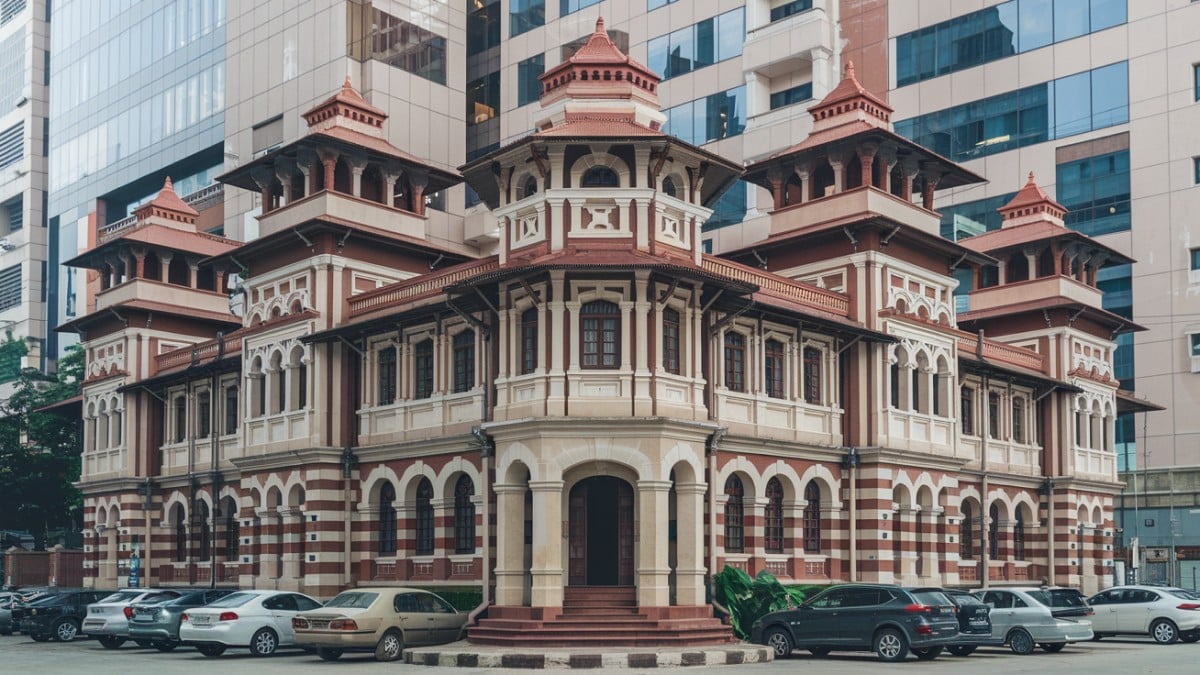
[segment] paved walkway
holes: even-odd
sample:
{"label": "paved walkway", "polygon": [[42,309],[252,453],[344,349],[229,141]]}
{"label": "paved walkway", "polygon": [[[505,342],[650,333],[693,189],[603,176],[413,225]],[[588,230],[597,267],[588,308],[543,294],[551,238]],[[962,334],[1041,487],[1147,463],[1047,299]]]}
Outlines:
{"label": "paved walkway", "polygon": [[466,640],[436,647],[412,648],[405,650],[405,659],[409,664],[431,666],[479,668],[576,669],[634,669],[666,667],[736,665],[772,662],[772,652],[768,647],[743,643],[710,647],[660,648],[583,647],[579,648],[522,648],[473,645]]}

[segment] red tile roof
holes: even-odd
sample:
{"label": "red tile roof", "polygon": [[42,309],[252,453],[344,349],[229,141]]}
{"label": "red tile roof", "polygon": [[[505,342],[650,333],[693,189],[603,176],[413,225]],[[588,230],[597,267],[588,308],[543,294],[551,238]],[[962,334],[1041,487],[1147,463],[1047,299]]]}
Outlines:
{"label": "red tile roof", "polygon": [[149,205],[182,213],[194,216],[198,216],[198,212],[192,207],[182,200],[174,190],[172,182],[169,176],[167,176],[158,194],[149,203]]}
{"label": "red tile roof", "polygon": [[1061,212],[1060,216],[1068,210],[1048,196],[1036,182],[1034,174],[1031,170],[1027,182],[1010,201],[998,210],[1003,214],[1017,209],[1042,204],[1052,207]]}
{"label": "red tile roof", "polygon": [[894,110],[887,103],[864,88],[856,77],[853,61],[847,61],[844,71],[844,77],[838,85],[818,103],[810,107],[810,111],[816,116],[816,112],[856,98],[866,98],[890,114]]}

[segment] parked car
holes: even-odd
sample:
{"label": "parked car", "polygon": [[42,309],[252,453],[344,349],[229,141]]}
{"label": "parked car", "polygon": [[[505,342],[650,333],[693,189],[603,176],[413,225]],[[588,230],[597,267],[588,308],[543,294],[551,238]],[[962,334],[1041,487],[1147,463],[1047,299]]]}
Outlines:
{"label": "parked car", "polygon": [[[102,646],[108,649],[117,649],[129,639],[129,618],[132,614],[131,605],[137,602],[153,602],[157,600],[173,599],[180,596],[180,592],[175,590],[125,589],[116,592],[89,606],[82,625],[82,632],[96,638]],[[138,646],[149,647],[150,642],[142,642]]]}
{"label": "parked car", "polygon": [[981,645],[1003,645],[1003,636],[995,637],[993,633],[990,615],[991,608],[969,593],[961,590],[936,589],[949,597],[956,607],[959,626],[959,634],[954,640],[946,644],[945,650],[956,656],[966,656],[974,652]]}
{"label": "parked car", "polygon": [[232,593],[231,590],[214,589],[188,592],[177,598],[161,599],[155,602],[145,600],[139,601],[131,606],[131,615],[129,621],[129,637],[140,642],[145,641],[164,653],[173,650],[180,645],[179,630],[182,616],[186,611],[206,605]]}
{"label": "parked car", "polygon": [[373,652],[377,661],[398,661],[405,646],[442,644],[462,639],[468,616],[434,593],[412,588],[381,588],[344,591],[319,610],[298,614],[292,620],[296,644],[303,647],[314,647],[321,658],[328,661],[336,660],[346,651]]}
{"label": "parked car", "polygon": [[1002,644],[1007,644],[1014,653],[1024,655],[1031,653],[1038,644],[1048,652],[1060,652],[1068,643],[1092,639],[1093,634],[1090,622],[1081,618],[1058,618],[1053,615],[1051,607],[1040,599],[1042,589],[1030,587],[975,591],[975,595],[991,607],[990,617],[994,636],[1002,637]]}
{"label": "parked car", "polygon": [[1191,643],[1200,640],[1200,594],[1180,588],[1140,586],[1117,586],[1092,596],[1088,601],[1095,613],[1092,620],[1096,639],[1119,634],[1147,634],[1160,644],[1170,644],[1180,640]]}
{"label": "parked car", "polygon": [[751,634],[752,642],[771,646],[777,658],[786,658],[797,647],[807,649],[816,656],[823,656],[832,651],[874,651],[883,661],[901,661],[912,651],[919,659],[932,659],[941,653],[943,647],[958,636],[958,623],[953,602],[939,591],[903,588],[898,586],[865,584],[844,584],[833,586],[810,598],[799,607],[770,613],[754,623]]}
{"label": "parked car", "polygon": [[239,591],[226,596],[204,607],[187,610],[181,618],[179,637],[183,644],[195,645],[204,656],[218,656],[231,646],[246,646],[255,656],[270,656],[280,648],[295,645],[291,619],[299,612],[320,609],[321,603],[303,594],[280,591]]}
{"label": "parked car", "polygon": [[18,630],[17,622],[13,617],[13,609],[57,592],[57,589],[51,588],[32,587],[0,593],[0,635],[11,635]]}
{"label": "parked car", "polygon": [[100,601],[113,593],[108,590],[97,591],[89,590],[66,590],[38,599],[26,605],[19,605],[12,610],[18,629],[40,642],[54,639],[65,642],[73,640],[80,635],[80,629],[89,604]]}

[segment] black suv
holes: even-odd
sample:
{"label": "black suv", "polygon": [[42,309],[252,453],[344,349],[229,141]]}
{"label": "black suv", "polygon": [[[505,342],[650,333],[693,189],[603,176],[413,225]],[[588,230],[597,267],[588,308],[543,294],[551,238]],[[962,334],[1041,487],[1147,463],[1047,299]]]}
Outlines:
{"label": "black suv", "polygon": [[975,651],[978,646],[983,645],[999,646],[1004,644],[1004,636],[993,637],[990,613],[992,608],[967,591],[947,589],[922,589],[926,590],[938,590],[951,599],[957,607],[959,634],[956,639],[946,644],[946,650],[956,656],[966,656]]}
{"label": "black suv", "polygon": [[29,635],[36,641],[43,642],[53,638],[60,641],[71,641],[78,636],[82,622],[87,613],[87,606],[91,603],[98,602],[114,591],[63,590],[55,594],[13,609],[13,621],[20,631]]}
{"label": "black suv", "polygon": [[796,647],[805,648],[819,658],[833,651],[873,651],[884,661],[904,660],[910,651],[920,659],[931,659],[940,654],[944,646],[956,638],[959,631],[955,605],[940,590],[912,589],[889,585],[863,584],[844,584],[831,587],[811,598],[798,608],[773,612],[756,621],[751,631],[751,641],[772,647],[776,658],[787,658]]}

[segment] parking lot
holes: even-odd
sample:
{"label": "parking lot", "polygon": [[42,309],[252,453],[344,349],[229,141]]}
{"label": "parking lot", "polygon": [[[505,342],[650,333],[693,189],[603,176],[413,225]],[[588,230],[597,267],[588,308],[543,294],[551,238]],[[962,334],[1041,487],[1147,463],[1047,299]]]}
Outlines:
{"label": "parking lot", "polygon": [[[982,649],[967,658],[944,655],[929,663],[910,659],[902,665],[880,663],[870,654],[836,654],[819,660],[799,651],[792,659],[760,665],[677,669],[683,673],[794,672],[798,670],[825,673],[890,673],[899,667],[921,672],[943,672],[956,674],[1075,673],[1196,673],[1200,667],[1200,643],[1160,646],[1146,639],[1107,640],[1069,646],[1058,655],[1038,651],[1024,658],[1010,654],[1007,649]],[[271,658],[254,658],[245,650],[228,652],[220,658],[206,658],[190,648],[164,654],[151,649],[140,649],[130,644],[118,650],[105,650],[96,641],[84,639],[69,643],[37,643],[22,635],[0,636],[0,671],[12,673],[109,673],[156,672],[213,674],[252,673],[256,675],[346,672],[358,674],[404,670],[426,673],[481,673],[528,672],[494,669],[436,668],[374,662],[367,656],[348,655],[336,663],[327,663],[302,652],[287,652]]]}

